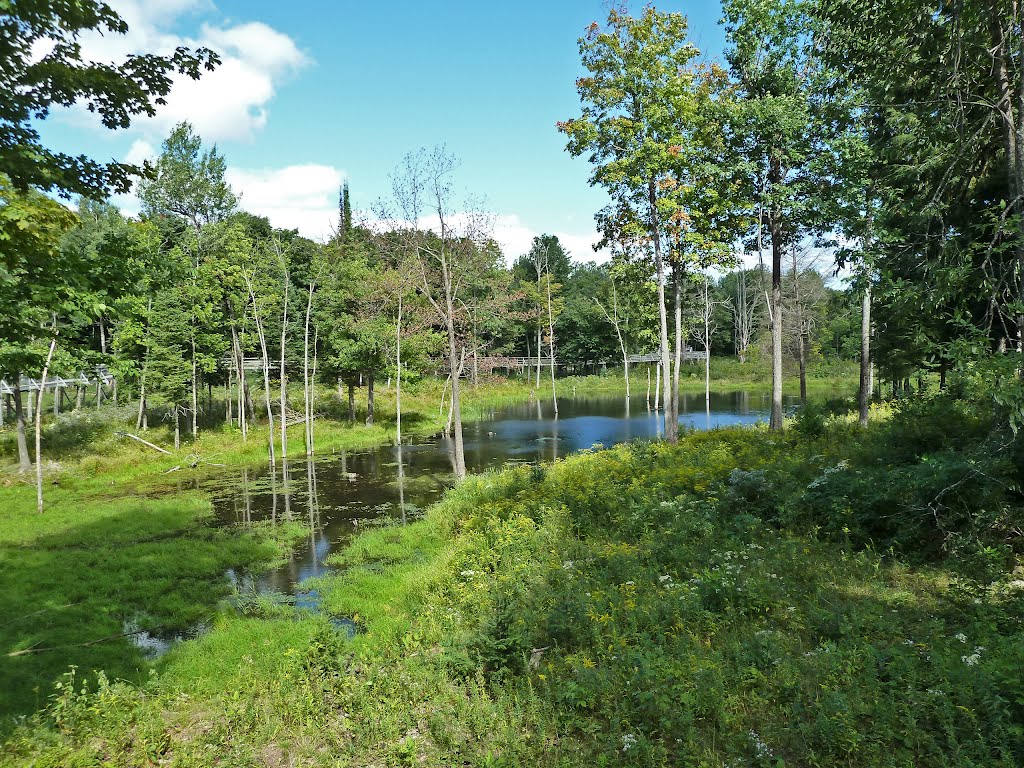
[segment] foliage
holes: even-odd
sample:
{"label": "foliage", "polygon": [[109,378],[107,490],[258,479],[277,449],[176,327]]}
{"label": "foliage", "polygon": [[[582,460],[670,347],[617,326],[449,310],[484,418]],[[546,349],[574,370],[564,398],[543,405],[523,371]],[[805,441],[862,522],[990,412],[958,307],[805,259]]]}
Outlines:
{"label": "foliage", "polygon": [[197,79],[203,70],[211,70],[220,62],[216,54],[202,47],[194,51],[179,46],[169,55],[133,54],[116,64],[85,59],[81,37],[89,33],[125,35],[129,27],[111,6],[98,0],[81,0],[71,3],[52,3],[41,0],[6,1],[0,9],[0,59],[4,62],[0,94],[0,166],[12,184],[23,193],[31,187],[57,191],[66,196],[77,194],[101,200],[113,192],[127,192],[140,168],[120,162],[100,163],[82,156],[72,156],[46,148],[42,143],[36,122],[46,118],[53,106],[68,107],[81,102],[90,112],[97,113],[106,129],[126,128],[137,115],[152,116],[170,91],[175,73]]}

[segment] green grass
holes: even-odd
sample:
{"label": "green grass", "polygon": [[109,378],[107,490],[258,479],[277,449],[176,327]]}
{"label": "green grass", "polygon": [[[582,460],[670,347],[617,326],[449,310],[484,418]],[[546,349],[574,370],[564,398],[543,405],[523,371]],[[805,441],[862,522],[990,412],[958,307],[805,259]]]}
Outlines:
{"label": "green grass", "polygon": [[[210,634],[176,648],[141,689],[91,678],[84,695],[82,677],[58,690],[49,711],[13,734],[0,765],[172,764],[176,765],[783,766],[1012,766],[1024,758],[1023,593],[998,542],[959,524],[956,537],[978,541],[985,563],[930,553],[925,528],[876,548],[865,544],[889,531],[872,510],[887,489],[871,471],[915,477],[919,492],[929,493],[933,465],[984,447],[984,427],[950,403],[938,403],[947,422],[919,424],[904,413],[862,434],[841,417],[819,426],[806,416],[781,437],[758,428],[685,434],[679,446],[637,445],[578,455],[544,468],[521,467],[468,479],[413,524],[369,530],[333,559],[337,572],[318,581],[326,615],[298,617],[287,607],[264,605],[242,616],[222,614]],[[935,522],[952,527],[957,504],[1002,505],[1019,520],[1020,500],[1007,481],[1021,472],[1015,455],[985,465],[990,477],[963,499],[935,509]],[[898,482],[888,502],[891,518],[917,519],[900,506]],[[328,618],[353,618],[361,631],[351,639]],[[843,516],[839,504],[856,505],[861,498],[872,514]]]}

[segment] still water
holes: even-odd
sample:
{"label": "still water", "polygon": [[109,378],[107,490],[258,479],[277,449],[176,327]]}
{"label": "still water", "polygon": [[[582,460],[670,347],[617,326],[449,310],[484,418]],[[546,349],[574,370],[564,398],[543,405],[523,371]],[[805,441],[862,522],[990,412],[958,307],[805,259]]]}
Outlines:
{"label": "still water", "polygon": [[[303,581],[325,573],[324,558],[341,548],[367,521],[384,516],[401,520],[414,518],[452,483],[452,442],[440,436],[368,451],[318,454],[314,461],[290,460],[285,467],[235,470],[205,481],[200,487],[211,495],[218,521],[223,524],[244,524],[259,520],[299,520],[309,524],[310,535],[282,567],[259,575],[228,574],[242,589],[290,594],[299,607],[316,608],[317,594],[303,588]],[[599,444],[607,446],[630,441],[659,438],[663,427],[663,416],[649,409],[645,397],[579,397],[560,400],[557,419],[550,399],[497,408],[483,420],[465,424],[464,433],[467,468],[473,473],[510,464],[550,461]],[[680,423],[690,428],[703,429],[766,421],[770,406],[769,394],[738,391],[712,394],[709,411],[705,409],[704,393],[680,396]]]}

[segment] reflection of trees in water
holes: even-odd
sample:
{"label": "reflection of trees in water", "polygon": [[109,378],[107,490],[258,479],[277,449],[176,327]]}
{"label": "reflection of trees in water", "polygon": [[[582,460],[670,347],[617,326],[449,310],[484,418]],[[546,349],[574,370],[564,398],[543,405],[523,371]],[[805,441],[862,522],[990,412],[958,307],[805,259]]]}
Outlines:
{"label": "reflection of trees in water", "polygon": [[399,508],[403,525],[407,524],[405,498],[405,478],[402,443],[399,441],[397,445],[397,469],[399,497]]}

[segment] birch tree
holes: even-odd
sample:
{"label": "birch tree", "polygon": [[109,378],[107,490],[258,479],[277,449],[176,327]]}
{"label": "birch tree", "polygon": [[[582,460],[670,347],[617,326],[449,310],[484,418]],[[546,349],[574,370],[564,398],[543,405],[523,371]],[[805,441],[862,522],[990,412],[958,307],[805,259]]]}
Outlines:
{"label": "birch tree", "polygon": [[447,358],[451,381],[451,417],[454,448],[453,462],[455,478],[460,481],[466,477],[466,469],[462,419],[460,382],[467,351],[462,335],[463,311],[462,296],[480,261],[482,248],[490,238],[490,218],[479,210],[479,205],[469,201],[461,211],[455,209],[454,176],[458,162],[442,147],[407,154],[392,176],[392,204],[388,206],[383,217],[404,246],[417,271],[419,288],[445,330],[447,338]]}

